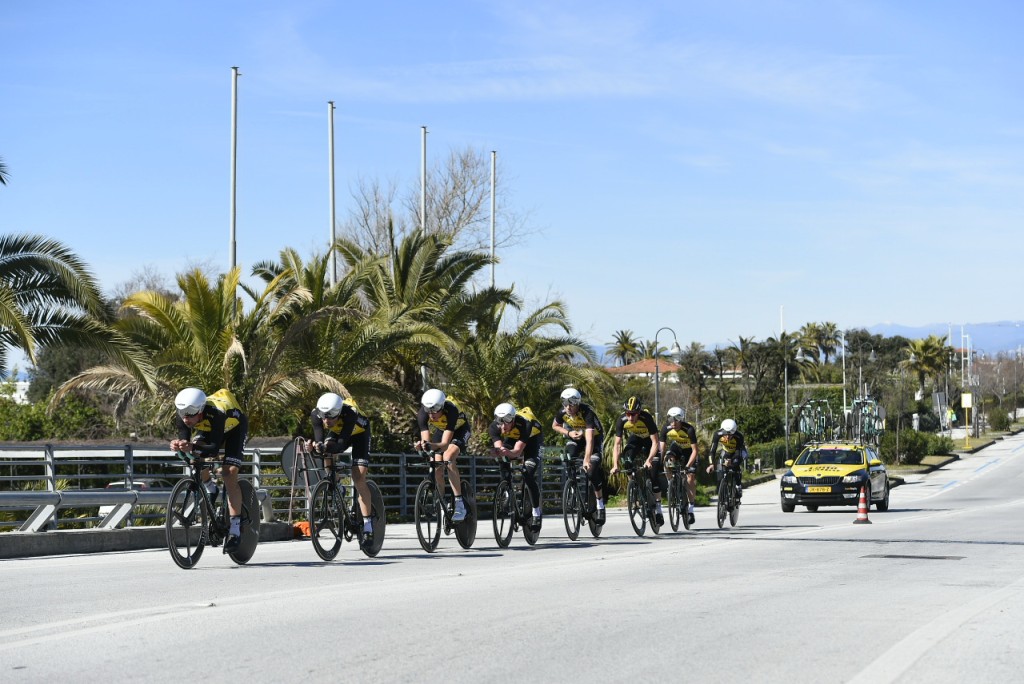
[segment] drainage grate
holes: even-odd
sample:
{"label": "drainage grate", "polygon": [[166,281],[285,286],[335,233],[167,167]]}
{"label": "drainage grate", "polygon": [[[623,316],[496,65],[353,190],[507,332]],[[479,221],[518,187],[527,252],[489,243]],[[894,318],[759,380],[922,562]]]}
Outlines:
{"label": "drainage grate", "polygon": [[873,554],[862,556],[862,558],[902,559],[938,560],[960,560],[966,558],[963,556],[945,556],[923,555],[881,554]]}

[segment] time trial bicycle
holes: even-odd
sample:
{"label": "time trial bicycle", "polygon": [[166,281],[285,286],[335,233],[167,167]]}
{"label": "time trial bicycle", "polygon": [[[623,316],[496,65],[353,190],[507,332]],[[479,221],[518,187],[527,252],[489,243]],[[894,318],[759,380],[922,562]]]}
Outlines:
{"label": "time trial bicycle", "polygon": [[[171,557],[178,566],[184,569],[191,569],[198,563],[206,546],[218,547],[228,538],[230,530],[230,518],[225,487],[219,476],[220,461],[205,459],[178,451],[175,455],[186,464],[188,471],[185,477],[175,484],[169,496],[165,524],[166,540]],[[260,514],[258,497],[252,483],[240,478],[239,485],[242,494],[241,533],[239,546],[225,553],[237,564],[246,564],[254,554],[260,535]],[[204,468],[212,469],[211,480],[220,487],[216,495],[210,496],[201,475]]]}
{"label": "time trial bicycle", "polygon": [[[508,548],[514,533],[521,528],[526,541],[530,546],[535,545],[539,537],[539,529],[535,530],[531,523],[534,501],[524,477],[525,467],[522,463],[512,465],[507,458],[502,457],[501,462],[509,467],[503,469],[501,480],[495,490],[492,518],[495,538],[500,548]],[[516,472],[519,476],[515,477]]]}
{"label": "time trial bicycle", "polygon": [[599,538],[603,528],[603,523],[597,522],[598,517],[596,496],[590,481],[589,472],[582,467],[582,460],[573,458],[564,452],[562,458],[564,466],[565,481],[562,492],[562,504],[565,526],[568,537],[574,541],[578,539],[583,520],[587,521],[590,531],[594,538]]}
{"label": "time trial bicycle", "polygon": [[[477,529],[477,504],[468,480],[462,479],[461,493],[467,516],[460,522],[453,522],[455,508],[454,495],[444,493],[450,490],[447,466],[440,453],[427,451],[419,451],[423,462],[410,462],[408,466],[424,466],[428,468],[426,475],[417,488],[414,503],[414,520],[418,539],[422,548],[429,553],[434,552],[438,545],[442,528],[446,536],[454,532],[461,547],[469,550],[475,541]],[[445,490],[440,489],[435,478],[435,470],[440,467],[444,474]]]}

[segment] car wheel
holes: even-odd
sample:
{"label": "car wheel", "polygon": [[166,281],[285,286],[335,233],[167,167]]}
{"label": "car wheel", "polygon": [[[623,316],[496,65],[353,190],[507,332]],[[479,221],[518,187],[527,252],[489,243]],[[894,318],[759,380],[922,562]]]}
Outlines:
{"label": "car wheel", "polygon": [[795,508],[795,504],[783,502],[781,504],[781,508],[784,513],[790,513],[794,512]]}
{"label": "car wheel", "polygon": [[813,504],[811,505],[807,505],[806,507],[809,512],[817,512],[819,507],[818,505]]}
{"label": "car wheel", "polygon": [[886,512],[889,508],[889,504],[890,488],[887,479],[884,484],[884,494],[882,498],[875,503],[876,509],[881,512]]}

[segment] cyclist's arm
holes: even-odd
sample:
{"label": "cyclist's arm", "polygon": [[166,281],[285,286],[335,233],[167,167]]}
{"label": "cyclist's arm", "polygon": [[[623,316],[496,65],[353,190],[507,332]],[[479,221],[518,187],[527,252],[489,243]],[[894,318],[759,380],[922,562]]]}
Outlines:
{"label": "cyclist's arm", "polygon": [[622,437],[621,433],[616,433],[613,445],[613,474],[619,470],[620,458],[620,454],[622,446]]}
{"label": "cyclist's arm", "polygon": [[584,454],[584,463],[589,465],[590,459],[593,454],[595,429],[591,428],[586,428],[584,432],[586,442]]}
{"label": "cyclist's arm", "polygon": [[563,435],[568,437],[570,432],[569,428],[565,426],[563,422],[559,420],[560,415],[556,417],[552,422],[552,428],[555,432]]}

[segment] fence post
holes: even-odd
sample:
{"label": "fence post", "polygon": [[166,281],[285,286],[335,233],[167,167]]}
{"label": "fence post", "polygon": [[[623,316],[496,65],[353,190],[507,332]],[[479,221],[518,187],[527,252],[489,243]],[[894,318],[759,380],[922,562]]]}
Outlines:
{"label": "fence post", "polygon": [[408,514],[407,495],[408,484],[407,486],[406,457],[404,452],[399,455],[399,513],[404,520]]}

